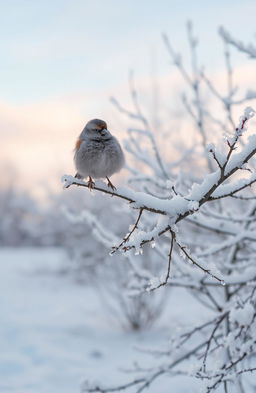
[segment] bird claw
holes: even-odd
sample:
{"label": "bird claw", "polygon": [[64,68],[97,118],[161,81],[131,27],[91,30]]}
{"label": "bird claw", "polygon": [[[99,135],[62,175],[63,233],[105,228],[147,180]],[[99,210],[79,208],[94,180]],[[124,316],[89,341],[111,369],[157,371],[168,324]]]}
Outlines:
{"label": "bird claw", "polygon": [[114,192],[116,189],[116,188],[112,183],[108,177],[105,178],[109,181],[108,182],[107,186],[110,187]]}
{"label": "bird claw", "polygon": [[95,184],[95,183],[89,175],[89,179],[87,183],[89,189],[91,192],[93,188],[94,190]]}
{"label": "bird claw", "polygon": [[[83,178],[84,177],[77,172],[74,177],[79,180],[82,180]],[[79,184],[76,185],[79,186]]]}

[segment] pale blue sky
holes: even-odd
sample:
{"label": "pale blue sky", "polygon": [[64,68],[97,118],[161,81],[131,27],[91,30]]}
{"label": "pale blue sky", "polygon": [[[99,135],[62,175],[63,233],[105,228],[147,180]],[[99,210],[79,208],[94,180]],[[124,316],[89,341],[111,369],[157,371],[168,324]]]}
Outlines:
{"label": "pale blue sky", "polygon": [[213,66],[218,65],[218,51],[221,57],[220,47],[216,30],[220,24],[224,24],[239,39],[251,40],[254,32],[256,9],[256,1],[242,0],[189,1],[179,0],[136,0],[123,1],[113,0],[1,0],[0,24],[1,44],[0,81],[1,88],[0,98],[9,102],[22,103],[32,102],[50,97],[70,93],[91,91],[95,89],[107,89],[125,82],[129,68],[134,68],[139,76],[150,72],[152,53],[156,54],[159,74],[167,72],[168,60],[161,39],[161,32],[166,31],[173,43],[183,52],[186,45],[184,24],[188,18],[194,22],[196,32],[200,39],[200,50],[203,55],[207,54],[206,61]]}

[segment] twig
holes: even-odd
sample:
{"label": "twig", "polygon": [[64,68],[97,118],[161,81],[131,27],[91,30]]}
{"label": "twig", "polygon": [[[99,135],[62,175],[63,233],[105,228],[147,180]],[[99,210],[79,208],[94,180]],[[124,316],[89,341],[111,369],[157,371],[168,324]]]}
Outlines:
{"label": "twig", "polygon": [[158,286],[151,288],[150,287],[150,291],[153,291],[160,288],[160,287],[165,286],[168,282],[170,275],[170,270],[172,258],[172,255],[174,243],[174,238],[172,230],[171,232],[170,230],[171,234],[171,243],[169,252],[168,256],[168,260],[167,269],[165,280],[161,282]]}
{"label": "twig", "polygon": [[124,237],[122,242],[117,246],[113,246],[112,249],[111,254],[113,254],[123,246],[129,240],[131,236],[138,227],[139,222],[141,218],[143,212],[143,208],[140,208],[139,213],[139,214],[135,223],[131,231]]}
{"label": "twig", "polygon": [[215,334],[219,327],[221,323],[228,314],[226,313],[222,315],[216,322],[214,329],[213,329],[208,341],[207,344],[205,352],[203,359],[203,366],[202,366],[204,373],[206,370],[206,362],[207,358],[211,343],[213,339]]}
{"label": "twig", "polygon": [[[104,388],[97,386],[92,388],[84,386],[82,388],[82,392],[93,393],[105,393],[116,392],[120,391],[125,390],[133,386],[135,386],[144,382],[145,382],[145,378],[140,378],[126,384],[121,385],[117,387]],[[86,385],[85,383],[84,385]]]}
{"label": "twig", "polygon": [[202,266],[197,262],[195,260],[188,252],[186,249],[186,246],[180,244],[177,240],[175,233],[173,231],[175,242],[177,245],[187,258],[188,259],[192,262],[192,264],[196,266],[205,273],[209,275],[213,278],[220,282],[223,285],[225,285],[225,282],[221,279],[215,275],[209,270],[211,269],[207,269]]}

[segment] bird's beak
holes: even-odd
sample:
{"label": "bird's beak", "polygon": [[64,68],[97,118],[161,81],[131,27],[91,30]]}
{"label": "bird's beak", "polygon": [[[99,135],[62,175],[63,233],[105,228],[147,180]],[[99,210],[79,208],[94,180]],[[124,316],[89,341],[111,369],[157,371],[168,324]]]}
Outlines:
{"label": "bird's beak", "polygon": [[103,136],[107,134],[109,131],[105,128],[100,131],[101,135],[103,135]]}

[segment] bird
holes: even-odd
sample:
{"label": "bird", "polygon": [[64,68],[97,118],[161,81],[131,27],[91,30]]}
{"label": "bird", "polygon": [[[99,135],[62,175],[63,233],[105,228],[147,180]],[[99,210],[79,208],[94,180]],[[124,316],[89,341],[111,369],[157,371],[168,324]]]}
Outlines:
{"label": "bird", "polygon": [[89,178],[88,183],[88,187],[91,191],[95,186],[94,179],[106,178],[108,183],[107,184],[113,191],[117,189],[110,180],[110,177],[121,170],[125,163],[125,159],[123,151],[117,139],[110,132],[105,121],[98,119],[93,119],[88,122],[79,136],[76,143],[75,148],[74,161],[77,172],[75,176],[77,179]]}

